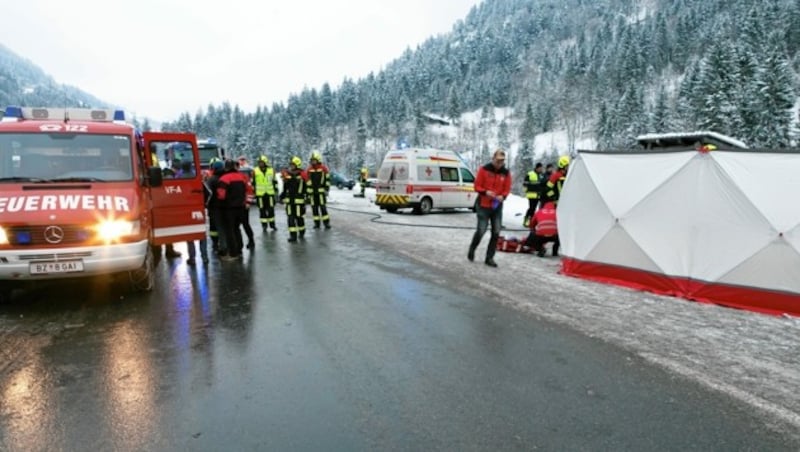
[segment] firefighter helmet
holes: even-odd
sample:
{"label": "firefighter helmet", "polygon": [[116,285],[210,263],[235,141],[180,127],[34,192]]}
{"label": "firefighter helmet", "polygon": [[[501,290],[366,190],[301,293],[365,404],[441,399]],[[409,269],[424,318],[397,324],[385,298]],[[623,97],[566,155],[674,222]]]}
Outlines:
{"label": "firefighter helmet", "polygon": [[318,151],[313,151],[311,155],[311,160],[316,160],[317,162],[321,162],[322,158],[321,153]]}
{"label": "firefighter helmet", "polygon": [[298,167],[298,168],[302,166],[302,161],[299,156],[294,156],[293,158],[292,156],[291,163]]}
{"label": "firefighter helmet", "polygon": [[269,164],[269,160],[267,156],[263,155],[262,154],[259,158],[259,162],[264,162],[265,164]]}
{"label": "firefighter helmet", "polygon": [[558,160],[558,166],[559,168],[563,168],[567,167],[570,163],[570,159],[569,156],[565,155],[561,156]]}

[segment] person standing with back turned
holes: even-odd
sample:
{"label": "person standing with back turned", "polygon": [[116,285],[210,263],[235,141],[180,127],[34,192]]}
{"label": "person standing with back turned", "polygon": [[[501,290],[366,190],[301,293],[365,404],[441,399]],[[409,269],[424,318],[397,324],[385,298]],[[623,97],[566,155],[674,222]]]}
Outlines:
{"label": "person standing with back turned", "polygon": [[286,206],[287,221],[290,235],[289,242],[294,243],[298,242],[298,236],[302,239],[305,234],[305,226],[304,217],[305,213],[306,183],[307,176],[305,172],[302,168],[302,160],[297,156],[293,156],[290,161],[290,168],[284,172],[283,177],[284,183],[281,198]]}
{"label": "person standing with back turned", "polygon": [[480,168],[474,184],[474,188],[479,197],[479,201],[477,209],[477,229],[472,239],[467,256],[470,261],[474,260],[475,251],[487,229],[489,221],[491,221],[491,237],[486,251],[485,264],[492,267],[498,267],[493,258],[495,253],[500,231],[503,212],[503,203],[509,194],[511,187],[511,174],[505,166],[506,152],[500,148],[494,152],[492,161]]}

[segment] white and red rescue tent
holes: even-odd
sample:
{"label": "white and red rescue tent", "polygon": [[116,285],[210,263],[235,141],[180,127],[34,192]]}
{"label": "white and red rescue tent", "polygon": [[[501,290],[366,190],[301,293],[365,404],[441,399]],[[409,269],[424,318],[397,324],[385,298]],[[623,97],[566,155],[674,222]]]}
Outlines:
{"label": "white and red rescue tent", "polygon": [[558,208],[558,220],[562,254],[562,272],[569,275],[707,302],[773,314],[800,313],[800,153],[720,149],[708,152],[691,150],[624,152],[581,152],[571,165]]}

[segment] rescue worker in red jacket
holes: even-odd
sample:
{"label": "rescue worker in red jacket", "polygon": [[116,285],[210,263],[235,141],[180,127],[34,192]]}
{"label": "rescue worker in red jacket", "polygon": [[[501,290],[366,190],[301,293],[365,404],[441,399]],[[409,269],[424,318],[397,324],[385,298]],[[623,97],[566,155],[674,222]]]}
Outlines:
{"label": "rescue worker in red jacket", "polygon": [[224,256],[221,251],[221,259],[229,260],[241,257],[243,246],[241,227],[245,213],[247,186],[250,182],[245,174],[238,171],[235,162],[227,159],[224,166],[225,171],[219,179],[216,190],[217,199],[221,205],[220,210],[223,228],[224,241],[227,247],[227,252]]}
{"label": "rescue worker in red jacket", "polygon": [[491,220],[491,237],[486,251],[485,264],[492,267],[498,267],[493,258],[495,253],[500,231],[503,212],[503,203],[510,193],[511,187],[511,174],[505,166],[506,151],[499,149],[494,152],[492,161],[480,168],[474,184],[474,188],[479,197],[477,212],[477,229],[472,239],[468,253],[468,259],[473,262],[475,252]]}
{"label": "rescue worker in red jacket", "polygon": [[319,229],[321,224],[324,224],[325,229],[330,229],[329,215],[327,209],[327,198],[330,188],[330,174],[326,165],[322,164],[320,152],[314,151],[311,156],[310,165],[306,172],[308,177],[307,190],[307,194],[310,200],[312,209],[312,216],[314,223],[314,229]]}
{"label": "rescue worker in red jacket", "polygon": [[298,241],[298,236],[303,239],[305,232],[305,225],[304,220],[306,192],[306,175],[302,168],[302,161],[299,157],[293,156],[290,162],[290,168],[283,173],[283,190],[280,196],[286,206],[286,212],[290,237],[288,241],[293,243]]}
{"label": "rescue worker in red jacket", "polygon": [[558,169],[550,177],[546,184],[545,191],[545,196],[543,202],[552,201],[557,205],[568,171],[570,160],[569,156],[564,155],[560,157],[557,163]]}
{"label": "rescue worker in red jacket", "polygon": [[558,252],[560,245],[558,233],[556,207],[553,201],[549,201],[544,204],[534,215],[530,223],[530,227],[531,231],[526,241],[526,246],[534,249],[539,257],[543,257],[545,254],[544,243],[553,242],[552,252],[553,256],[558,256]]}

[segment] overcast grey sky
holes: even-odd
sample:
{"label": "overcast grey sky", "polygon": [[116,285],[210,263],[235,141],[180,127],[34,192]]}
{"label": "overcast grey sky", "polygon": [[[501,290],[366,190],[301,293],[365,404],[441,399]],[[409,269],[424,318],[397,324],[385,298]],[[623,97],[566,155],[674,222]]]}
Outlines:
{"label": "overcast grey sky", "polygon": [[345,76],[357,79],[380,69],[409,47],[414,48],[429,37],[448,32],[481,0],[295,0],[255,2],[251,0],[144,0],[130,1],[86,0],[75,2],[52,0],[4,1],[0,18],[0,42],[12,51],[36,64],[58,82],[73,85],[108,102],[120,105],[140,117],[150,117],[158,121],[173,120],[185,110],[193,114],[210,103],[219,104],[226,100],[252,112],[257,105],[271,106],[272,102],[285,102],[289,94],[298,93],[305,87],[318,88],[327,80],[335,89]]}

